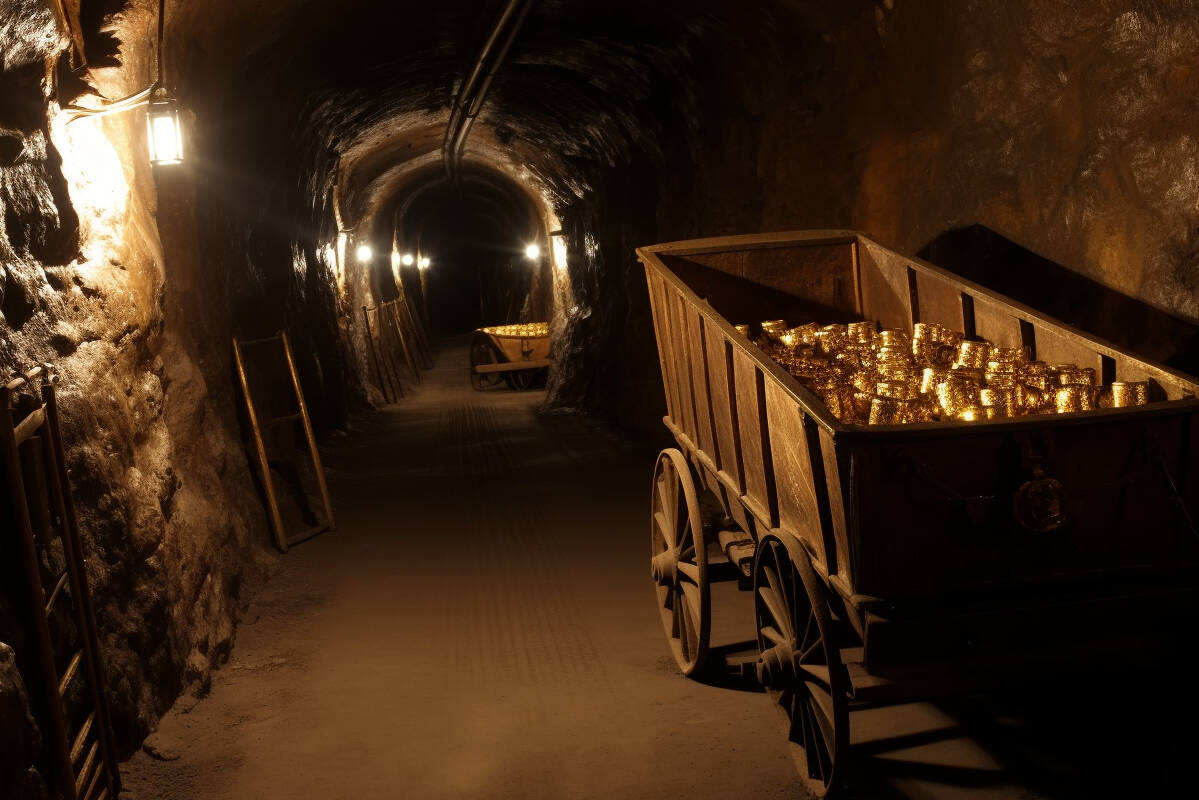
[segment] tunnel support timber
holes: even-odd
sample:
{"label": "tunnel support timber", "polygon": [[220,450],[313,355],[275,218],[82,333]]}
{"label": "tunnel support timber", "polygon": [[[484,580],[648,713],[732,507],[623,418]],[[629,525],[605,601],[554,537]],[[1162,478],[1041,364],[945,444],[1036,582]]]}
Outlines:
{"label": "tunnel support timber", "polygon": [[[38,720],[52,750],[53,784],[63,800],[115,800],[121,787],[106,697],[96,622],[82,554],[82,547],[65,462],[54,391],[55,373],[48,365],[36,368],[0,387],[0,448],[13,520],[7,529],[15,542],[24,576],[28,622],[33,631],[41,699]],[[78,636],[67,652],[58,652],[50,628],[51,622],[67,605]],[[61,573],[51,543],[57,538],[61,547]],[[47,595],[43,574],[48,566],[53,586]],[[82,680],[86,691],[73,695],[71,687]]]}
{"label": "tunnel support timber", "polygon": [[[253,340],[233,340],[236,365],[246,405],[256,457],[267,502],[269,517],[276,544],[284,553],[293,545],[336,527],[324,472],[291,348],[285,331],[280,331],[274,336]],[[281,424],[300,424],[304,434],[311,463],[323,507],[324,521],[289,537],[284,525],[263,431]],[[298,410],[293,413],[266,419],[259,413],[259,405],[251,389],[244,350],[248,346],[255,346],[279,342]]]}

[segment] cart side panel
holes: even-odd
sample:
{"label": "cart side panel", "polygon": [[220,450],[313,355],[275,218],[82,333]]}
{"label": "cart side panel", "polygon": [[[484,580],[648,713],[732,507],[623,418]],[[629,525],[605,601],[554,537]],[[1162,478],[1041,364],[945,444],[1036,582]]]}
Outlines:
{"label": "cart side panel", "polygon": [[[910,437],[859,442],[847,454],[852,464],[850,547],[857,557],[852,585],[855,592],[894,600],[926,594],[1129,569],[1168,569],[1199,564],[1199,539],[1185,509],[1194,506],[1193,483],[1183,483],[1194,411],[1148,418],[1114,417],[1089,425],[1065,425],[1037,430],[965,429],[953,437]],[[1065,522],[1054,528],[1053,502],[1061,509]],[[1032,531],[1019,523],[1016,512],[1032,523]]]}
{"label": "cart side panel", "polygon": [[745,501],[754,515],[771,527],[778,527],[777,499],[774,493],[773,461],[771,456],[769,427],[765,405],[764,377],[762,371],[748,354],[738,348],[734,350],[734,369],[735,395],[745,482]]}
{"label": "cart side panel", "polygon": [[715,460],[719,469],[734,486],[739,496],[744,493],[744,481],[736,416],[732,356],[732,346],[719,329],[712,325],[705,327],[704,337],[709,375],[711,409],[715,426],[718,456]]}
{"label": "cart side panel", "polygon": [[665,313],[665,293],[664,280],[647,264],[646,273],[650,304],[659,354],[662,379],[667,409],[667,416],[673,420],[678,418],[678,401],[674,391],[676,384],[672,373],[677,369],[677,362],[674,357],[670,343],[668,324]]}
{"label": "cart side panel", "polygon": [[834,551],[827,511],[822,514],[814,476],[813,453],[819,454],[819,442],[815,427],[792,396],[775,381],[769,381],[765,384],[767,412],[771,441],[780,528],[795,535],[807,543],[826,572],[835,571],[835,560],[829,556]]}
{"label": "cart side panel", "polygon": [[847,447],[837,448],[832,431],[822,426],[819,429],[819,454],[828,506],[829,525],[831,529],[836,560],[836,572],[852,587],[857,570],[857,563],[853,560],[855,553],[855,532],[859,525],[849,505],[849,499],[854,496],[855,478],[852,451]]}
{"label": "cart side panel", "polygon": [[672,346],[677,364],[676,387],[680,405],[678,422],[686,435],[698,446],[698,437],[695,402],[692,377],[694,370],[691,355],[691,349],[687,340],[686,318],[688,314],[689,305],[676,288],[668,284],[666,288],[668,299],[667,307],[670,326]]}
{"label": "cart side panel", "polygon": [[868,241],[863,241],[859,249],[859,280],[861,287],[861,315],[866,319],[878,321],[884,329],[909,329],[914,319],[912,273],[904,260],[896,254]]}
{"label": "cart side panel", "polygon": [[695,404],[698,439],[697,445],[717,464],[717,446],[715,441],[710,404],[710,391],[706,353],[703,342],[703,329],[705,324],[701,314],[694,308],[687,308],[687,329],[686,341],[689,352],[692,368],[692,385]]}
{"label": "cart side panel", "polygon": [[[830,243],[791,243],[781,246],[691,254],[678,258],[683,261],[722,272],[855,316],[858,310],[858,290],[855,269],[855,240],[850,238]],[[666,255],[663,259],[673,270],[676,257]]]}
{"label": "cart side panel", "polygon": [[1000,347],[1012,348],[1028,346],[1031,350],[1032,342],[1025,340],[1025,329],[1020,318],[1012,314],[1007,306],[983,297],[973,297],[974,326],[976,335]]}
{"label": "cart side panel", "polygon": [[972,336],[973,332],[967,323],[963,308],[962,293],[959,288],[942,279],[939,275],[916,270],[915,274],[916,296],[916,322],[936,323],[946,326],[952,330],[965,332],[968,336]]}

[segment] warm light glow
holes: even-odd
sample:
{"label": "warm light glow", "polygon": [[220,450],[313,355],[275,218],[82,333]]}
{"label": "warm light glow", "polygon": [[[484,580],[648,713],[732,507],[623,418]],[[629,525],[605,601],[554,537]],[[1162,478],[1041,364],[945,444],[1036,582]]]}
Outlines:
{"label": "warm light glow", "polygon": [[566,242],[564,237],[560,236],[555,236],[552,241],[553,260],[558,270],[567,270],[568,255]]}
{"label": "warm light glow", "polygon": [[418,265],[420,269],[427,269],[431,264],[431,259],[426,256],[420,258]]}
{"label": "warm light glow", "polygon": [[[124,163],[106,136],[103,119],[80,119],[68,125],[64,114],[56,114],[51,125],[51,137],[55,148],[62,156],[62,172],[68,184],[71,203],[77,212],[80,224],[80,244],[83,257],[77,268],[91,282],[91,270],[109,270],[113,254],[122,251],[130,189]],[[46,143],[42,140],[38,145],[45,149]],[[39,131],[32,138],[44,136]]]}
{"label": "warm light glow", "polygon": [[182,135],[177,105],[172,99],[150,102],[147,110],[148,138],[151,163],[158,165],[180,164],[183,157]]}
{"label": "warm light glow", "polygon": [[539,245],[533,243],[526,245],[525,252],[525,257],[530,260],[536,260],[540,258],[541,252]]}
{"label": "warm light glow", "polygon": [[362,244],[364,245],[359,245],[356,251],[356,255],[359,262],[369,262],[373,256],[373,251],[370,245]]}
{"label": "warm light glow", "polygon": [[402,254],[401,261],[402,265],[407,266],[411,266],[414,264],[415,260],[413,255],[409,253]]}
{"label": "warm light glow", "polygon": [[394,273],[399,268],[401,261],[400,255],[397,251],[393,250],[391,254],[391,265]]}

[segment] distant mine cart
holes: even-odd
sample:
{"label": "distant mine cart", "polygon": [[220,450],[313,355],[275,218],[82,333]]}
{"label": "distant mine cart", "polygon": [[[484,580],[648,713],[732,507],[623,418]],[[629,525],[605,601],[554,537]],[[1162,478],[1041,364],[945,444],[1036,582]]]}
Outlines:
{"label": "distant mine cart", "polygon": [[800,777],[817,797],[828,796],[844,777],[851,710],[1036,677],[1155,655],[1190,635],[1197,605],[1199,545],[1195,516],[1199,494],[1199,386],[1183,375],[1158,367],[923,261],[894,253],[856,232],[822,231],[695,240],[638,249],[645,266],[668,411],[664,421],[679,445],[659,455],[652,486],[651,571],[660,615],[676,662],[687,676],[699,672],[710,652],[711,582],[727,579],[754,593],[757,648],[741,654],[784,717],[786,734]]}
{"label": "distant mine cart", "polygon": [[480,328],[475,331],[470,348],[470,374],[472,386],[478,391],[505,381],[511,389],[521,391],[528,389],[544,375],[550,363],[550,343],[548,322],[534,322]]}

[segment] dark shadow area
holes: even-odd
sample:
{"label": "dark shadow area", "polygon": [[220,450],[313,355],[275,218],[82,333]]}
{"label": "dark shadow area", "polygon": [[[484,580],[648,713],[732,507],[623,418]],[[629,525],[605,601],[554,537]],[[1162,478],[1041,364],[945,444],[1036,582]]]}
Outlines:
{"label": "dark shadow area", "polygon": [[[1023,787],[1029,798],[1172,797],[1194,781],[1189,755],[1198,739],[1192,722],[1199,707],[1199,694],[1180,666],[1145,669],[1100,669],[1082,663],[1073,673],[1047,672],[1038,678],[1011,684],[993,692],[955,696],[932,703],[941,724],[926,726],[897,725],[895,734],[860,741],[850,748],[848,798],[901,798],[926,794],[956,796],[957,790],[1005,792],[1014,786]],[[903,708],[886,712],[900,720],[906,719]],[[913,793],[908,782],[918,782],[920,790]]]}
{"label": "dark shadow area", "polygon": [[1134,298],[1125,295],[1035,253],[981,224],[943,232],[917,253],[919,257],[1141,356],[1193,375],[1199,375],[1199,327]]}

